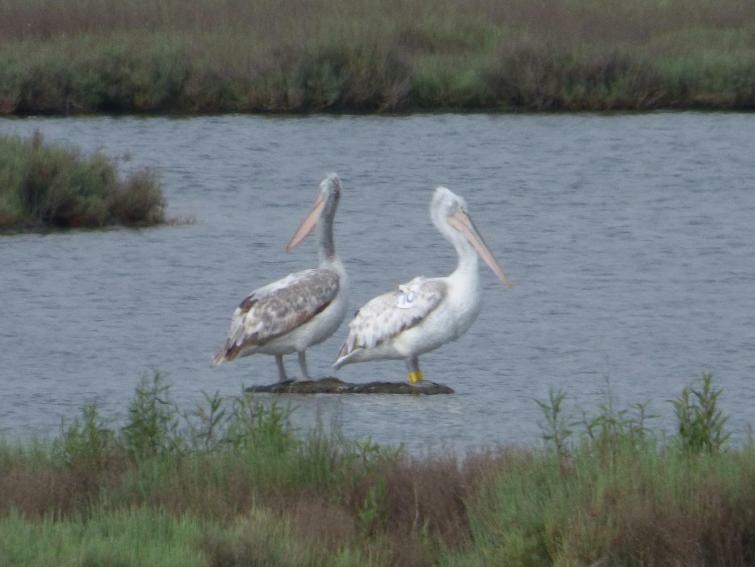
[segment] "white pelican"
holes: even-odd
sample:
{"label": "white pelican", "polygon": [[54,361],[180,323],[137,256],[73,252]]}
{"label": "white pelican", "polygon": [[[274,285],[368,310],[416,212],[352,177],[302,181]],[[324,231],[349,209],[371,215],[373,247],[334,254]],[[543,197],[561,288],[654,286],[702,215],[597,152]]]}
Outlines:
{"label": "white pelican", "polygon": [[214,356],[213,363],[218,364],[257,353],[274,354],[280,382],[288,380],[283,363],[283,354],[297,352],[303,378],[309,379],[306,363],[305,351],[310,346],[322,342],[334,333],[344,319],[347,303],[347,277],[343,266],[335,251],[333,236],[333,221],[340,197],[341,185],[339,177],[334,173],[329,175],[320,183],[318,195],[311,210],[302,222],[285,248],[287,252],[292,251],[317,225],[319,240],[319,267],[294,273],[254,291],[243,300],[233,313],[228,337],[222,350]]}
{"label": "white pelican", "polygon": [[377,359],[405,359],[408,369],[408,380],[415,385],[424,378],[419,368],[419,356],[461,336],[477,317],[480,309],[480,294],[477,259],[478,253],[503,283],[510,287],[503,270],[479,234],[468,214],[465,200],[445,187],[439,187],[435,190],[430,207],[431,219],[438,230],[456,249],[458,256],[458,267],[447,277],[433,278],[417,277],[393,291],[373,298],[358,311],[349,325],[349,333],[333,367],[338,368],[346,364]]}

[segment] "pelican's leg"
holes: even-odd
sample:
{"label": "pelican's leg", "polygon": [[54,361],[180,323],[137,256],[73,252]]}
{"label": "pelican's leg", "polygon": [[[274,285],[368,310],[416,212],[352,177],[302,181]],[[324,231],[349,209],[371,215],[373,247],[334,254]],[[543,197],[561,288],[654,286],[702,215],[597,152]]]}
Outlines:
{"label": "pelican's leg", "polygon": [[409,371],[408,374],[408,381],[412,384],[417,384],[423,380],[423,374],[419,368],[418,356],[413,356],[406,360],[407,367]]}
{"label": "pelican's leg", "polygon": [[286,382],[288,379],[284,366],[283,360],[283,356],[280,354],[276,354],[275,357],[276,363],[278,370],[279,382]]}
{"label": "pelican's leg", "polygon": [[311,380],[307,368],[306,362],[305,351],[300,351],[302,352],[298,352],[298,359],[299,363],[302,373],[303,379],[307,380]]}

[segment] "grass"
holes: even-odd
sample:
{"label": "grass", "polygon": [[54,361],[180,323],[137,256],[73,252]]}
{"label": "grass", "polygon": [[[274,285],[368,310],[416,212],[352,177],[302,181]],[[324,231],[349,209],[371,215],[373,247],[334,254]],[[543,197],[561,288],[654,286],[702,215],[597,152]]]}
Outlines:
{"label": "grass", "polygon": [[652,433],[645,405],[620,410],[609,400],[594,414],[574,420],[564,414],[564,393],[555,391],[542,403],[544,449],[499,448],[458,459],[450,455],[411,456],[400,450],[343,438],[338,431],[295,432],[289,424],[290,408],[244,396],[229,400],[211,394],[193,411],[181,412],[171,400],[170,387],[161,373],[140,380],[125,424],[115,428],[90,404],[75,421],[62,424],[59,436],[49,441],[0,444],[0,565],[414,565],[751,565],[755,560],[755,449],[751,441],[739,447],[728,446],[717,404],[720,394],[709,376],[676,399],[689,416],[719,416],[700,420],[681,418],[678,432],[668,439]]}
{"label": "grass", "polygon": [[162,565],[179,567],[206,565],[206,559],[200,549],[196,549],[195,543],[201,536],[201,527],[197,521],[189,518],[174,518],[166,513],[142,508],[120,510],[109,513],[96,512],[87,518],[61,521],[49,516],[33,523],[16,513],[11,513],[0,521],[0,557],[5,565],[57,565],[62,566],[85,565]]}
{"label": "grass", "polygon": [[24,140],[14,137],[0,136],[0,230],[36,229],[42,227],[68,228],[95,227],[117,224],[128,226],[148,226],[164,222],[164,199],[154,174],[147,171],[137,172],[124,179],[119,178],[114,164],[102,154],[84,156],[69,148],[46,145],[38,132],[31,140]]}
{"label": "grass", "polygon": [[492,110],[640,110],[660,108],[748,109],[755,107],[755,5],[749,0],[553,0],[545,3],[526,0],[380,0],[291,0],[286,2],[230,0],[131,0],[127,1],[62,0],[53,4],[40,0],[6,0],[0,8],[0,114],[120,112],[227,112],[402,111],[447,109]]}

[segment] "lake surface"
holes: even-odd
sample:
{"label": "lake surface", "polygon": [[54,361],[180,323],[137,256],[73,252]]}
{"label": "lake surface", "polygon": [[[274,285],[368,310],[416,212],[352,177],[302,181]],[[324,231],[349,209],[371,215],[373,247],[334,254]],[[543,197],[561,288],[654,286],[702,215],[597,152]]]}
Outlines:
{"label": "lake surface", "polygon": [[[320,179],[329,171],[338,171],[345,186],[336,222],[336,246],[351,276],[351,312],[375,295],[417,275],[445,275],[455,267],[454,251],[429,222],[428,207],[433,188],[442,183],[465,197],[478,228],[503,263],[515,287],[505,290],[482,262],[483,311],[465,337],[421,358],[426,378],[453,386],[458,394],[432,397],[380,396],[293,397],[297,425],[338,422],[347,435],[407,445],[414,450],[462,450],[497,443],[538,443],[540,412],[534,400],[546,398],[550,386],[568,391],[570,411],[594,410],[610,390],[620,406],[649,401],[658,427],[673,428],[672,398],[706,370],[714,372],[735,437],[742,439],[755,415],[755,114],[657,113],[641,115],[430,115],[399,117],[354,117],[50,118],[0,119],[0,133],[29,136],[38,128],[49,142],[63,142],[118,158],[123,172],[148,166],[159,172],[172,216],[195,216],[195,224],[152,229],[0,236],[0,434],[55,434],[62,418],[73,418],[85,402],[98,401],[105,414],[123,417],[139,376],[160,368],[168,373],[178,405],[189,410],[205,392],[238,395],[242,386],[275,381],[275,359],[261,354],[213,369],[209,356],[223,343],[232,310],[249,291],[282,276],[316,264],[315,238],[288,255],[281,250],[313,201]],[[401,360],[350,365],[337,373],[344,380],[406,379]],[[308,352],[310,373],[325,376],[347,331],[346,322],[331,339]],[[291,375],[299,372],[294,355],[286,363]]]}

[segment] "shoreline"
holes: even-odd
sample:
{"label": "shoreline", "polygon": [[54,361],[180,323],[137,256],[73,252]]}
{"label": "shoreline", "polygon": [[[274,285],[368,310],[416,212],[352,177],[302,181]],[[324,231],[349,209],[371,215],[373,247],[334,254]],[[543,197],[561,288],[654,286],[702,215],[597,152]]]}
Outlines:
{"label": "shoreline", "polygon": [[555,0],[542,5],[520,0],[492,3],[481,0],[462,0],[373,3],[361,0],[344,4],[337,0],[295,1],[284,4],[210,0],[79,4],[66,0],[41,9],[34,3],[12,0],[0,7],[0,59],[7,62],[0,70],[0,115],[118,113],[179,113],[185,115],[224,113],[310,113],[314,112],[405,113],[432,111],[517,112],[640,111],[664,109],[753,111],[755,106],[755,5],[741,0],[724,0],[715,4],[701,0],[636,3],[596,3],[589,0]]}
{"label": "shoreline", "polygon": [[108,112],[97,111],[65,114],[47,113],[39,113],[0,115],[0,121],[19,121],[39,119],[90,119],[110,118],[114,120],[125,119],[161,119],[188,120],[198,118],[230,117],[280,119],[335,118],[396,118],[460,116],[521,117],[540,117],[593,116],[602,118],[644,116],[659,114],[718,114],[729,115],[736,114],[749,115],[755,113],[755,106],[742,108],[680,107],[659,108],[635,110],[532,110],[468,109],[462,108],[418,109],[401,111],[377,112],[346,110],[302,111],[226,111],[189,113],[176,111]]}
{"label": "shoreline", "polygon": [[286,118],[349,117],[403,118],[422,116],[474,115],[502,116],[573,116],[594,115],[603,117],[618,116],[637,116],[661,113],[676,114],[688,113],[711,114],[755,114],[755,106],[727,107],[692,106],[688,107],[676,106],[639,109],[559,109],[539,110],[484,108],[457,108],[453,107],[408,109],[400,111],[362,111],[353,109],[309,111],[239,111],[235,110],[202,112],[162,111],[129,111],[117,112],[101,111],[61,113],[32,112],[28,113],[0,114],[0,120],[50,119],[73,118],[159,118],[182,119],[222,117],[234,117]]}
{"label": "shoreline", "polygon": [[143,375],[128,406],[127,422],[118,428],[92,404],[84,405],[79,418],[63,423],[56,437],[25,442],[0,439],[0,563],[12,565],[61,564],[178,565],[414,565],[671,564],[750,565],[755,557],[754,520],[755,445],[752,437],[741,447],[732,446],[711,374],[686,387],[673,402],[679,428],[675,436],[667,437],[654,430],[645,403],[625,408],[604,404],[575,421],[563,411],[564,391],[551,389],[548,400],[539,400],[543,447],[496,446],[460,457],[447,453],[411,456],[400,447],[378,445],[369,439],[349,439],[338,429],[293,430],[289,419],[294,408],[244,395],[227,398],[210,394],[194,411],[182,411],[173,403],[169,384],[157,370],[151,379]]}

